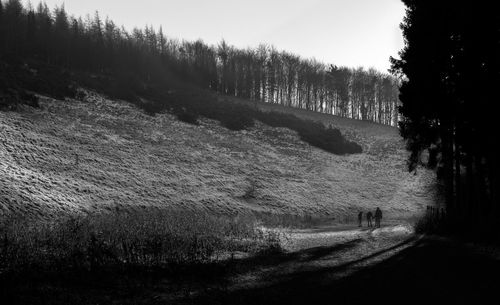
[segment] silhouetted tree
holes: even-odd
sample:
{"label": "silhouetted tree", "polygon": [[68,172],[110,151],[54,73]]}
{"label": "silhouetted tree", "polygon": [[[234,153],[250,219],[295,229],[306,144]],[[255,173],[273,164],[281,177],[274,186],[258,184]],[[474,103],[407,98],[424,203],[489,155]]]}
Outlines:
{"label": "silhouetted tree", "polygon": [[223,94],[306,109],[359,119],[370,120],[391,125],[397,124],[397,116],[392,115],[397,107],[397,79],[371,70],[329,67],[315,60],[308,60],[286,52],[281,52],[272,46],[261,45],[254,49],[241,50],[231,46],[224,40],[214,47],[200,41],[191,42],[168,39],[161,28],[157,32],[151,25],[141,29],[135,28],[129,33],[123,27],[119,28],[108,17],[103,21],[98,12],[84,20],[68,16],[64,6],[57,7],[51,12],[45,3],[41,2],[34,9],[30,6],[24,8],[19,0],[0,1],[0,50],[2,56],[17,57],[77,71],[92,74],[96,85],[104,86],[114,78],[123,92],[137,88],[143,94],[152,88],[161,88],[167,79],[171,81],[176,78],[203,88],[208,88]]}
{"label": "silhouetted tree", "polygon": [[406,43],[405,48],[400,52],[401,60],[392,59],[392,68],[402,79],[400,99],[402,103],[401,112],[403,119],[401,126],[402,135],[407,139],[408,148],[412,152],[409,165],[412,170],[421,161],[420,154],[428,149],[432,156],[438,156],[437,162],[435,157],[430,158],[430,165],[438,166],[438,174],[445,187],[445,194],[448,216],[452,222],[457,223],[474,220],[473,224],[477,227],[486,223],[492,225],[496,222],[499,210],[498,203],[498,181],[499,167],[493,144],[498,142],[498,135],[492,132],[495,128],[494,113],[483,109],[492,109],[493,103],[497,98],[496,88],[500,82],[500,14],[491,2],[481,1],[468,5],[453,1],[432,2],[413,0],[404,0],[408,12],[402,25]]}

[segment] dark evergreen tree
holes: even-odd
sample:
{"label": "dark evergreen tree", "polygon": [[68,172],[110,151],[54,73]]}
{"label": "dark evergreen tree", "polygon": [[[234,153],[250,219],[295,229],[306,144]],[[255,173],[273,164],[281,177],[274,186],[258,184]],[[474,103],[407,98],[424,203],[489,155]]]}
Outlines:
{"label": "dark evergreen tree", "polygon": [[411,153],[410,166],[412,170],[421,160],[422,151],[429,150],[432,156],[440,156],[435,163],[436,157],[430,158],[430,165],[438,166],[438,175],[445,186],[445,196],[449,219],[453,223],[472,222],[476,228],[493,225],[499,211],[498,202],[498,163],[493,146],[498,140],[498,134],[493,132],[495,125],[494,113],[484,109],[492,109],[492,103],[498,98],[495,91],[500,79],[500,14],[492,2],[480,1],[472,6],[453,1],[444,1],[434,2],[414,0],[404,0],[408,12],[402,25],[406,43],[399,60],[392,59],[393,71],[402,77],[401,93],[400,97],[402,104],[400,111],[403,116],[401,127],[402,134],[406,139]]}

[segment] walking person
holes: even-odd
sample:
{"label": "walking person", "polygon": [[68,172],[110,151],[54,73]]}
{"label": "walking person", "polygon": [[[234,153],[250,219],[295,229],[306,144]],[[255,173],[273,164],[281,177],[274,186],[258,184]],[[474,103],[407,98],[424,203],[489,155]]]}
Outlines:
{"label": "walking person", "polygon": [[362,220],[363,212],[360,211],[358,214],[358,226],[361,227],[362,227]]}
{"label": "walking person", "polygon": [[373,215],[371,211],[369,211],[366,215],[368,226],[369,227],[373,227],[372,221]]}
{"label": "walking person", "polygon": [[380,224],[382,217],[382,212],[378,206],[375,212],[375,226],[378,228],[380,228]]}

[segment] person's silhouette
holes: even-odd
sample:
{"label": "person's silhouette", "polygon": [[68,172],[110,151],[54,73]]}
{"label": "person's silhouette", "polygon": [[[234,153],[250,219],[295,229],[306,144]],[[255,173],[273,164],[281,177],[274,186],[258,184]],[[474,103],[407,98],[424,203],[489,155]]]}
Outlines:
{"label": "person's silhouette", "polygon": [[369,211],[366,216],[367,218],[368,227],[373,227],[372,221],[373,215],[371,211]]}
{"label": "person's silhouette", "polygon": [[375,212],[375,226],[379,228],[380,228],[380,224],[382,217],[382,212],[378,206]]}
{"label": "person's silhouette", "polygon": [[358,226],[361,227],[362,227],[362,219],[363,213],[360,211],[358,214]]}

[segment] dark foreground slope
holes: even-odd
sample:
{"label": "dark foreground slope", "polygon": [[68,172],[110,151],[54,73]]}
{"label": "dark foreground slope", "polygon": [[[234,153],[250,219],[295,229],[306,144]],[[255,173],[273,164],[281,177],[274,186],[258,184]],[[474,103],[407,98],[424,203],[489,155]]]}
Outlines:
{"label": "dark foreground slope", "polygon": [[[219,304],[445,304],[496,304],[500,267],[499,252],[450,240],[433,237],[420,237],[409,234],[379,234],[375,231],[356,233],[357,237],[340,242],[278,254],[272,254],[227,261],[219,264],[201,265],[180,269],[127,270],[117,274],[102,270],[96,273],[65,274],[61,273],[51,277],[44,276],[15,277],[1,283],[3,289],[0,295],[8,304]],[[355,254],[361,247],[368,250],[361,254]]]}

